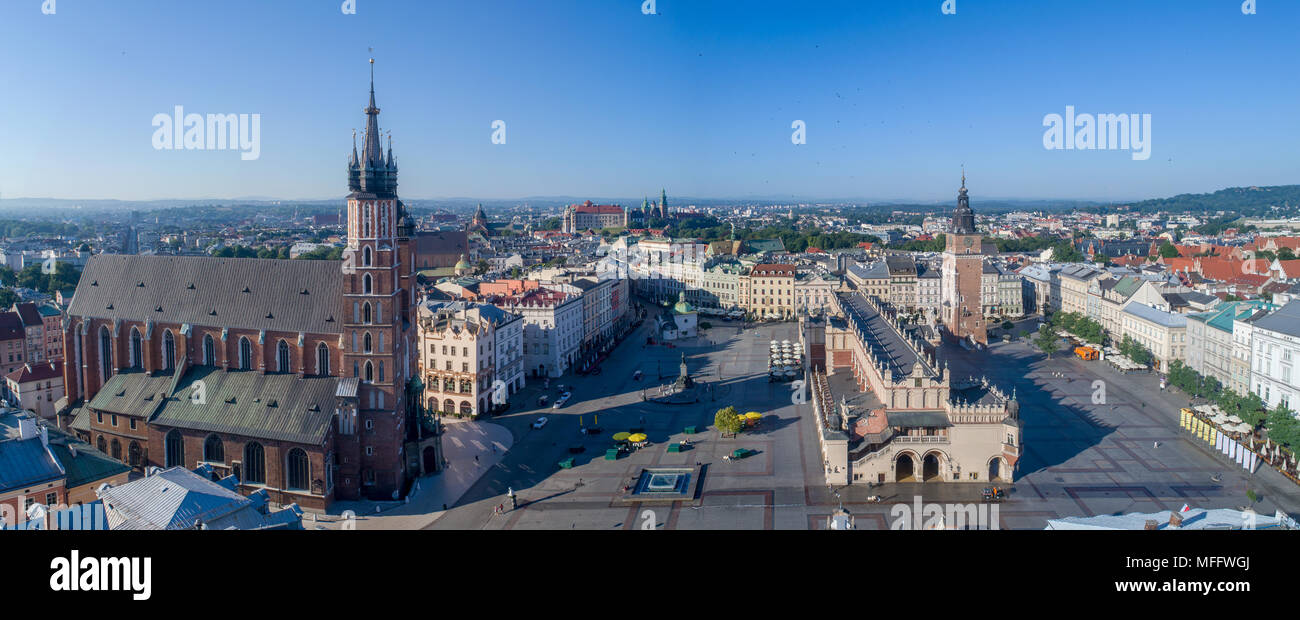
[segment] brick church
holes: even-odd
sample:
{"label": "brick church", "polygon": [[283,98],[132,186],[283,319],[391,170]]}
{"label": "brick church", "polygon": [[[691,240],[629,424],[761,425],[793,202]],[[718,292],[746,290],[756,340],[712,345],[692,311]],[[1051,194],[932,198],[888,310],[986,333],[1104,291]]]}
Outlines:
{"label": "brick church", "polygon": [[406,397],[414,367],[414,262],[411,253],[412,221],[397,194],[397,168],[389,141],[387,154],[381,144],[371,59],[371,84],[363,146],[358,154],[355,138],[348,166],[348,239],[343,261],[99,255],[88,261],[63,324],[67,403],[62,422],[103,451],[135,467],[211,465],[216,475],[237,474],[244,492],[265,488],[273,502],[320,509],[336,499],[394,499],[404,492],[408,477],[435,470],[441,458],[435,435],[422,425],[417,400]]}

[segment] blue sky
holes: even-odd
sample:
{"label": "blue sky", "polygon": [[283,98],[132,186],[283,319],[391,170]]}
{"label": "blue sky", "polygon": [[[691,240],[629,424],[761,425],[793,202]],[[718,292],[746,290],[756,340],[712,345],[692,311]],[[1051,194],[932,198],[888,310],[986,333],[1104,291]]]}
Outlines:
{"label": "blue sky", "polygon": [[[950,200],[965,163],[973,197],[1124,199],[1300,182],[1300,80],[1295,79],[1300,1],[1258,0],[1258,14],[1242,15],[1240,0],[956,0],[957,15],[941,15],[942,0],[771,1],[657,0],[658,15],[643,15],[642,0],[356,0],[356,15],[343,15],[340,0],[233,0],[177,3],[158,0],[55,0],[55,15],[42,14],[42,0],[4,0],[0,16],[0,196],[21,197],[149,199],[266,196],[290,199],[342,196],[352,128],[362,128],[372,46],[381,126],[393,132],[405,197],[654,196],[664,186],[672,196]],[[235,151],[154,150],[152,118],[178,105],[188,112],[261,114],[261,157],[244,162]],[[1151,159],[1135,162],[1126,151],[1044,150],[1043,115],[1064,113],[1067,104],[1080,112],[1152,114]],[[491,144],[492,121],[506,121],[506,145]],[[791,144],[792,121],[806,122],[807,144]]]}

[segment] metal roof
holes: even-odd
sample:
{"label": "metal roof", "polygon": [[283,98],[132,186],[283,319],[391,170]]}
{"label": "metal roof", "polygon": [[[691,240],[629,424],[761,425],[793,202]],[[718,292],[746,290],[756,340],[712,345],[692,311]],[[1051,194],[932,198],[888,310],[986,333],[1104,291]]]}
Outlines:
{"label": "metal roof", "polygon": [[1139,303],[1131,303],[1123,308],[1124,312],[1137,317],[1168,328],[1181,328],[1186,327],[1187,321],[1186,315],[1162,311]]}
{"label": "metal roof", "polygon": [[19,426],[25,414],[14,412],[0,415],[0,493],[12,490],[20,490],[41,483],[57,480],[65,475],[65,470],[38,435],[23,439],[20,435]]}
{"label": "metal roof", "polygon": [[176,530],[193,528],[198,521],[209,525],[227,520],[233,513],[253,506],[254,501],[182,467],[173,467],[117,487],[106,488],[99,496],[106,508],[109,524],[112,529]]}
{"label": "metal roof", "polygon": [[74,316],[142,321],[150,320],[245,329],[333,334],[342,333],[343,310],[342,261],[196,257],[191,256],[107,255],[92,256],[83,271],[68,314]]}
{"label": "metal roof", "polygon": [[948,427],[952,426],[947,414],[942,411],[888,411],[887,416],[889,426],[903,428],[921,428]]}
{"label": "metal roof", "polygon": [[1254,322],[1256,328],[1285,334],[1293,336],[1300,336],[1300,300],[1292,300],[1281,308],[1269,315]]}
{"label": "metal roof", "polygon": [[90,409],[111,413],[148,417],[156,410],[170,390],[172,376],[163,374],[151,375],[140,370],[123,370],[116,373],[96,394],[87,405]]}
{"label": "metal roof", "polygon": [[[178,383],[175,391],[162,405],[150,422],[159,426],[189,429],[310,445],[320,445],[328,435],[335,406],[340,377],[299,376],[291,373],[263,373],[249,370],[223,370],[202,365],[190,369]],[[196,399],[201,388],[202,400]]]}

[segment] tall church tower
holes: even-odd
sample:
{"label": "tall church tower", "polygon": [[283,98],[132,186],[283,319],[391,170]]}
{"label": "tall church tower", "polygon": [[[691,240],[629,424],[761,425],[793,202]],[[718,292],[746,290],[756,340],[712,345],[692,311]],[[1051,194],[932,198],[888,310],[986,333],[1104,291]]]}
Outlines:
{"label": "tall church tower", "polygon": [[944,325],[952,336],[959,339],[972,339],[976,342],[987,344],[987,330],[982,312],[981,300],[983,263],[982,238],[975,228],[974,214],[970,207],[963,171],[957,206],[953,213],[949,230],[946,235],[946,248],[943,255],[941,274],[941,303],[940,312]]}
{"label": "tall church tower", "polygon": [[[342,376],[359,378],[357,400],[359,408],[355,471],[361,481],[360,494],[375,499],[393,499],[403,488],[406,472],[403,444],[413,413],[406,401],[406,383],[413,370],[414,329],[410,319],[414,303],[414,277],[410,243],[414,227],[404,205],[397,197],[397,169],[389,136],[387,154],[382,147],[374,89],[373,59],[371,59],[371,84],[365,133],[361,153],[357,152],[355,137],[348,168],[347,226],[349,235],[343,263],[344,314]],[[349,469],[350,464],[340,461],[340,474]]]}

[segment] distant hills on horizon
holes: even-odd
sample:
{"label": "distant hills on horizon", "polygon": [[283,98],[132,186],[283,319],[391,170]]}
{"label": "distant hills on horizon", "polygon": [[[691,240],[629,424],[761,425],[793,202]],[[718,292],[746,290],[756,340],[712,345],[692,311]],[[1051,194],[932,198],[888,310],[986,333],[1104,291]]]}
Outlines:
{"label": "distant hills on horizon", "polygon": [[[1273,206],[1300,207],[1300,185],[1225,188],[1215,192],[1128,201],[1110,201],[1053,199],[983,198],[971,201],[976,210],[996,212],[1015,210],[1046,211],[1093,210],[1124,206],[1136,211],[1180,210],[1257,210]],[[0,213],[31,209],[94,212],[136,210],[146,211],[201,206],[236,206],[327,207],[334,210],[346,197],[341,195],[335,198],[313,199],[279,199],[257,196],[222,199],[165,199],[141,201],[106,199],[0,198]],[[876,200],[845,198],[808,198],[776,197],[716,198],[669,196],[670,205],[690,204],[712,206],[840,205],[871,209],[914,210],[935,210],[949,207],[955,200],[913,201],[904,199]],[[530,196],[512,199],[481,199],[469,197],[425,198],[402,198],[409,207],[421,211],[442,208],[454,211],[473,208],[480,203],[487,209],[514,209],[525,205],[545,209],[586,201],[639,207],[643,198],[610,197]],[[72,215],[76,213],[50,213],[45,215]]]}

